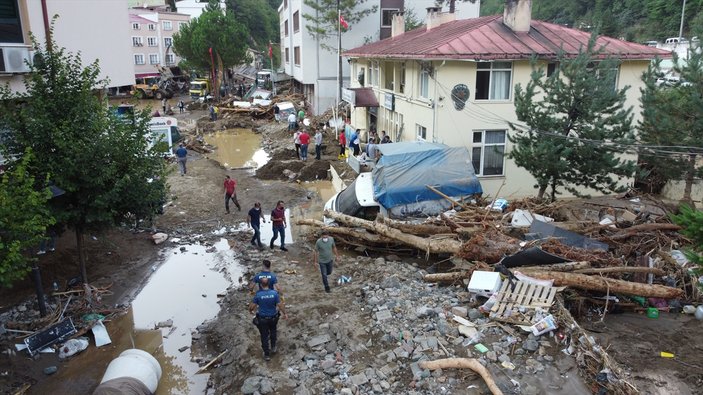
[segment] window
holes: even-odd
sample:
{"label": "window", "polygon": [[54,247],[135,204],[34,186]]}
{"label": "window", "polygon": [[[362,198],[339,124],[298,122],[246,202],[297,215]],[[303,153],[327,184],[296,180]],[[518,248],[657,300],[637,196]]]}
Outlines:
{"label": "window", "polygon": [[178,30],[181,30],[187,23],[188,22],[178,22]]}
{"label": "window", "polygon": [[19,12],[18,1],[16,0],[4,0],[0,2],[0,42],[9,43],[23,43],[24,39],[21,24],[21,20]]}
{"label": "window", "polygon": [[165,61],[167,65],[171,65],[175,63],[175,58],[174,54],[170,53],[165,55]]}
{"label": "window", "polygon": [[510,100],[512,66],[511,62],[478,62],[477,69],[475,95],[476,100]]}
{"label": "window", "polygon": [[300,27],[299,24],[299,11],[296,11],[293,15],[293,30],[294,32],[298,32]]}
{"label": "window", "polygon": [[476,174],[482,176],[504,175],[504,157],[505,151],[506,131],[502,130],[496,131],[473,131],[472,158],[472,163]]}
{"label": "window", "polygon": [[391,62],[385,62],[384,65],[384,85],[385,89],[392,90],[394,89],[394,81],[395,63]]}
{"label": "window", "polygon": [[290,63],[290,59],[289,48],[285,48],[285,61],[286,63]]}
{"label": "window", "polygon": [[167,48],[172,46],[173,44],[173,39],[170,37],[165,37],[164,40],[164,46],[167,47]]}
{"label": "window", "polygon": [[151,47],[153,47],[157,46],[157,37],[148,37],[147,40],[147,45]]}
{"label": "window", "polygon": [[143,45],[142,36],[133,36],[132,39],[132,43],[134,47],[144,46]]}
{"label": "window", "polygon": [[406,66],[404,61],[400,65],[399,81],[398,88],[398,92],[400,93],[404,93],[405,88],[405,84]]}
{"label": "window", "polygon": [[172,22],[170,21],[163,21],[162,25],[164,30],[168,30],[167,31],[173,30]]}
{"label": "window", "polygon": [[295,47],[294,48],[294,64],[299,66],[300,64],[300,48],[301,47],[297,46]]}
{"label": "window", "polygon": [[148,30],[153,31],[157,30],[156,29],[156,28],[155,24],[148,24]]}
{"label": "window", "polygon": [[134,57],[134,63],[137,65],[141,65],[145,64],[145,59],[143,54],[135,54]]}
{"label": "window", "polygon": [[140,24],[138,23],[132,23],[132,29],[135,30],[140,30]]}
{"label": "window", "polygon": [[588,65],[588,67],[591,71],[595,71],[596,78],[599,80],[606,80],[611,86],[611,90],[617,90],[619,70],[617,64],[611,63],[607,64],[594,62]]}
{"label": "window", "polygon": [[379,76],[380,72],[379,67],[379,62],[377,61],[371,61],[368,65],[369,74],[368,81],[368,86],[374,86],[378,87],[379,85]]}
{"label": "window", "polygon": [[149,54],[149,60],[150,64],[158,64],[159,62],[159,55],[157,54]]}
{"label": "window", "polygon": [[547,77],[551,77],[556,71],[557,67],[557,63],[555,62],[549,62],[547,65],[546,75]]}
{"label": "window", "polygon": [[285,20],[284,22],[284,26],[285,36],[288,37],[289,35],[289,25],[288,20]]}
{"label": "window", "polygon": [[429,72],[427,69],[423,69],[420,71],[419,80],[419,96],[423,98],[428,99],[429,97]]}
{"label": "window", "polygon": [[381,27],[391,27],[392,25],[393,14],[399,11],[399,9],[382,9],[381,12]]}
{"label": "window", "polygon": [[427,138],[427,128],[421,125],[417,124],[416,123],[417,139],[420,140],[426,140]]}

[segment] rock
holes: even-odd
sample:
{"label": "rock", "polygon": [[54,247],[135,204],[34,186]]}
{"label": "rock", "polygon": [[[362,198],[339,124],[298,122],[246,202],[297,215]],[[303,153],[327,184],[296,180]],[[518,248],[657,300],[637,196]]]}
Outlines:
{"label": "rock", "polygon": [[459,333],[465,337],[469,339],[470,339],[477,335],[478,332],[475,327],[471,327],[463,325],[460,325],[458,328]]}
{"label": "rock", "polygon": [[384,258],[383,257],[379,257],[374,260],[374,265],[378,267],[382,267],[384,266],[386,262]]}
{"label": "rock", "polygon": [[164,242],[168,239],[168,234],[164,233],[156,233],[152,235],[151,238],[154,243],[154,244],[158,245]]}
{"label": "rock", "polygon": [[392,317],[392,315],[390,311],[388,310],[381,310],[376,313],[376,318],[378,321],[382,321],[393,318]]}
{"label": "rock", "polygon": [[345,395],[353,395],[353,391],[349,388],[342,388],[344,389],[340,390],[340,394]]}
{"label": "rock", "polygon": [[391,255],[386,256],[385,259],[387,261],[398,261],[401,259],[396,255],[391,254]]}
{"label": "rock", "polygon": [[324,335],[319,335],[312,338],[307,343],[309,347],[314,347],[328,342],[331,340],[329,335],[327,334],[322,334]]}
{"label": "rock", "polygon": [[554,358],[552,356],[548,355],[544,355],[543,358],[545,361],[549,362],[553,362]]}
{"label": "rock", "polygon": [[498,358],[499,361],[502,362],[510,362],[510,357],[506,354],[501,354]]}
{"label": "rock", "polygon": [[157,323],[156,327],[158,328],[162,328],[169,327],[169,328],[173,326],[173,321],[172,319],[168,319],[168,320]]}
{"label": "rock", "polygon": [[353,385],[359,386],[367,383],[368,381],[366,374],[362,372],[361,374],[350,376],[350,379]]}
{"label": "rock", "polygon": [[273,383],[272,381],[266,378],[265,378],[260,381],[260,385],[259,392],[262,394],[267,394],[272,393],[274,392],[274,388]]}
{"label": "rock", "polygon": [[498,360],[498,359],[497,355],[495,351],[488,351],[486,354],[486,358],[494,362]]}
{"label": "rock", "polygon": [[381,286],[381,287],[385,289],[394,288],[400,288],[401,285],[400,280],[397,275],[392,275],[394,276],[387,277],[382,281]]}
{"label": "rock", "polygon": [[416,380],[420,379],[422,376],[422,370],[417,362],[415,362],[410,365],[413,377]]}
{"label": "rock", "polygon": [[377,305],[381,303],[381,300],[377,297],[373,296],[367,300],[367,304],[373,306]]}
{"label": "rock", "polygon": [[23,312],[27,311],[27,307],[24,305],[21,305],[17,306],[16,310],[19,312]]}
{"label": "rock", "polygon": [[522,388],[521,389],[521,394],[526,395],[537,395],[539,394],[539,390],[534,386],[530,384],[529,384]]}
{"label": "rock", "polygon": [[46,375],[51,375],[57,372],[58,369],[57,366],[50,366],[43,369],[43,373]]}
{"label": "rock", "polygon": [[522,343],[522,348],[528,351],[534,352],[535,351],[539,348],[539,343],[535,340],[529,339]]}
{"label": "rock", "polygon": [[477,309],[470,309],[468,312],[468,316],[471,321],[475,320],[481,317],[482,315],[482,313]]}
{"label": "rock", "polygon": [[462,306],[453,306],[451,310],[452,314],[464,318],[466,318],[468,314],[467,308]]}
{"label": "rock", "polygon": [[337,361],[328,359],[323,361],[322,361],[321,365],[320,365],[323,370],[333,367],[337,363],[335,362]]}
{"label": "rock", "polygon": [[433,317],[437,315],[437,313],[434,309],[427,306],[423,306],[416,308],[416,314],[418,318],[429,317]]}
{"label": "rock", "polygon": [[178,351],[181,352],[182,352],[188,349],[190,347],[188,346],[183,346],[179,348]]}
{"label": "rock", "polygon": [[251,376],[244,380],[241,389],[242,393],[248,395],[253,394],[260,389],[260,384],[262,377],[260,376]]}

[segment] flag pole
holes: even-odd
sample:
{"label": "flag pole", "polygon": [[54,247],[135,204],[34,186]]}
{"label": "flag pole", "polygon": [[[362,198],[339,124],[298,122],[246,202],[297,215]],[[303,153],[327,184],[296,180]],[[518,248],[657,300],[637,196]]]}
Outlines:
{"label": "flag pole", "polygon": [[337,116],[337,110],[341,102],[342,80],[342,69],[341,46],[341,15],[340,0],[337,0],[337,6],[338,16],[337,20],[338,28],[338,49],[337,53],[338,57],[338,64],[337,83],[338,85],[336,102],[335,107],[335,126],[337,131],[337,135],[339,135],[339,124]]}

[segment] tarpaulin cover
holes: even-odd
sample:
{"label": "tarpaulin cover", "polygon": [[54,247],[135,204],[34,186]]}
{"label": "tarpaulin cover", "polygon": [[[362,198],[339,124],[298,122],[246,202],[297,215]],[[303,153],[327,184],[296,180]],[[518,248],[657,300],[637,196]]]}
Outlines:
{"label": "tarpaulin cover", "polygon": [[427,185],[432,186],[446,195],[452,197],[466,196],[483,192],[479,181],[474,172],[469,152],[465,147],[450,147],[443,144],[423,142],[399,142],[387,144],[379,144],[378,147],[382,155],[372,172],[374,191],[374,198],[387,209],[400,205],[422,201],[442,199],[438,194],[429,189]]}

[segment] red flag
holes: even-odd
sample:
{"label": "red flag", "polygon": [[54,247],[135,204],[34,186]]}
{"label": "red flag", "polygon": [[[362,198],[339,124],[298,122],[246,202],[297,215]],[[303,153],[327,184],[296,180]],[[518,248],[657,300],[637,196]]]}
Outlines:
{"label": "red flag", "polygon": [[348,29],[349,27],[348,23],[344,20],[343,16],[340,15],[339,21],[341,26],[345,29]]}
{"label": "red flag", "polygon": [[273,52],[272,45],[270,42],[268,48],[269,57],[272,58]]}

